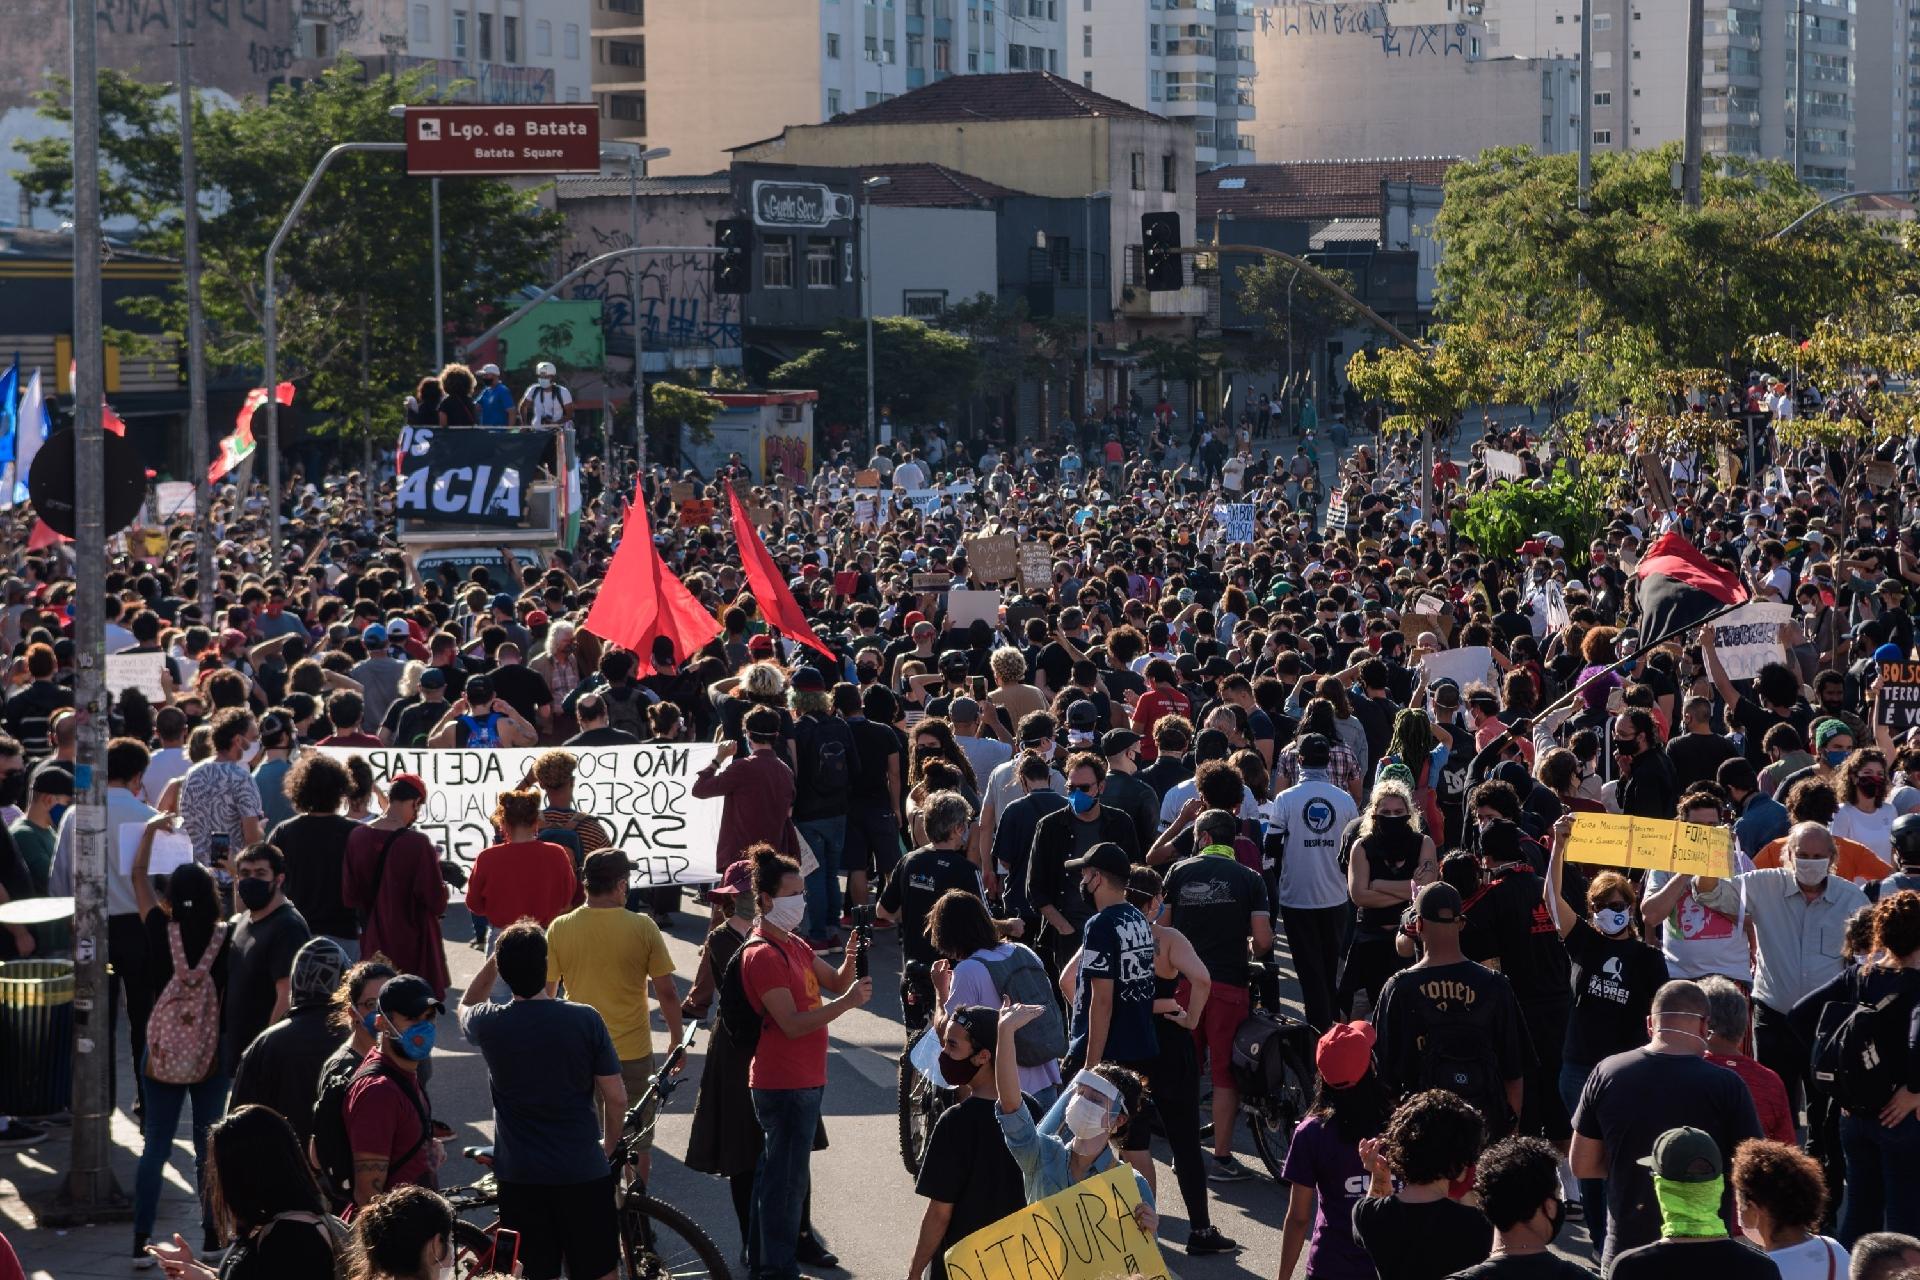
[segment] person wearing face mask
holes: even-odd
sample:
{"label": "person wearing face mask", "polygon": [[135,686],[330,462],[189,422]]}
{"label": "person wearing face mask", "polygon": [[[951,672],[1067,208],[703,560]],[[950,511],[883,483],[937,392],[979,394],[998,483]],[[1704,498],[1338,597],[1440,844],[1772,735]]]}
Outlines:
{"label": "person wearing face mask", "polygon": [[1898,815],[1891,805],[1885,803],[1888,787],[1888,768],[1885,756],[1879,749],[1867,748],[1850,754],[1837,772],[1836,784],[1840,806],[1830,825],[1835,837],[1855,840],[1883,861],[1890,857],[1892,849],[1891,827]]}
{"label": "person wearing face mask", "polygon": [[1521,1137],[1504,1140],[1483,1152],[1476,1163],[1474,1185],[1482,1211],[1494,1226],[1493,1250],[1486,1261],[1453,1273],[1451,1280],[1593,1280],[1593,1272],[1550,1249],[1565,1223],[1567,1206],[1559,1185],[1558,1156],[1550,1145],[1538,1139]]}
{"label": "person wearing face mask", "polygon": [[354,1216],[352,1231],[355,1256],[364,1260],[363,1269],[356,1273],[355,1280],[451,1280],[454,1275],[453,1210],[446,1200],[427,1187],[402,1187]]}
{"label": "person wearing face mask", "polygon": [[424,809],[428,786],[417,774],[399,774],[388,782],[386,810],[375,821],[361,825],[348,836],[341,872],[343,905],[364,913],[358,953],[363,960],[382,955],[403,971],[419,974],[432,983],[436,1001],[443,997],[449,982],[440,922],[449,900],[449,887],[442,874],[439,850],[415,825]]}
{"label": "person wearing face mask", "polygon": [[[1103,845],[1112,844],[1129,865],[1141,859],[1132,818],[1101,803],[1107,769],[1105,757],[1092,752],[1080,752],[1069,759],[1066,777],[1067,806],[1043,815],[1035,825],[1027,872],[1028,905],[1046,922],[1052,958],[1061,967],[1078,946],[1082,927],[1097,908],[1081,890],[1088,877],[1075,862]],[[1115,899],[1123,895],[1125,868],[1120,873],[1122,883]]]}
{"label": "person wearing face mask", "polygon": [[364,1210],[397,1186],[434,1186],[435,1171],[444,1156],[433,1136],[431,1108],[421,1071],[436,1046],[435,1016],[445,1012],[444,1005],[425,978],[401,973],[382,984],[370,1025],[377,1044],[357,1068],[342,1109],[346,1137],[352,1154],[352,1203]]}
{"label": "person wearing face mask", "polygon": [[1615,799],[1618,811],[1629,815],[1653,818],[1668,818],[1673,812],[1680,790],[1676,780],[1672,761],[1660,747],[1657,727],[1651,713],[1643,709],[1628,707],[1616,716],[1613,723],[1613,756],[1620,779]]}
{"label": "person wearing face mask", "polygon": [[536,364],[536,381],[521,397],[518,408],[518,415],[521,422],[531,426],[550,426],[573,421],[574,399],[569,389],[558,382],[556,367],[552,362],[542,360]]}
{"label": "person wearing face mask", "polygon": [[[1835,784],[1810,774],[1783,793],[1790,826],[1807,821],[1831,828],[1839,816],[1841,803]],[[1841,879],[1862,886],[1882,879],[1891,869],[1886,861],[1858,841],[1835,836],[1831,873]],[[1754,867],[1775,868],[1783,865],[1786,837],[1785,833],[1764,846],[1754,856]]]}
{"label": "person wearing face mask", "polygon": [[248,847],[236,860],[234,891],[240,909],[233,921],[221,1040],[222,1067],[229,1077],[236,1073],[242,1053],[258,1034],[287,1015],[292,1003],[291,985],[295,956],[313,934],[305,919],[284,894],[285,859],[278,847],[263,843]]}
{"label": "person wearing face mask", "polygon": [[1723,878],[1699,877],[1694,890],[1703,905],[1727,914],[1741,910],[1742,901],[1755,932],[1754,1039],[1756,1057],[1782,1077],[1797,1110],[1810,1083],[1810,1047],[1789,1021],[1793,1005],[1840,973],[1846,921],[1867,902],[1862,889],[1830,872],[1835,854],[1834,836],[1823,824],[1801,821],[1788,834],[1782,868],[1755,870]]}
{"label": "person wearing face mask", "polygon": [[347,1037],[322,1064],[310,1103],[308,1151],[309,1161],[333,1212],[342,1213],[352,1204],[352,1152],[344,1127],[344,1101],[359,1068],[377,1046],[378,998],[386,980],[396,976],[394,968],[380,961],[363,961],[348,968],[330,995],[328,1020],[331,1029]]}
{"label": "person wearing face mask", "polygon": [[[1669,1131],[1683,1125],[1696,1126],[1707,1146],[1720,1153],[1734,1150],[1742,1141],[1763,1136],[1751,1096],[1738,1075],[1704,1060],[1709,1003],[1698,984],[1684,979],[1667,982],[1654,995],[1646,1025],[1651,1043],[1605,1058],[1590,1075],[1576,1109],[1570,1162],[1576,1177],[1605,1179],[1607,1208],[1603,1270],[1611,1276],[1614,1260],[1673,1231],[1663,1231],[1662,1215],[1671,1198],[1655,1194],[1662,1167],[1656,1162]],[[1731,1222],[1731,1206],[1718,1187],[1696,1207],[1704,1220]]]}
{"label": "person wearing face mask", "polygon": [[1728,1144],[1700,1128],[1676,1124],[1653,1139],[1646,1156],[1634,1161],[1643,1210],[1652,1222],[1648,1242],[1616,1254],[1606,1272],[1610,1280],[1663,1280],[1674,1275],[1711,1276],[1718,1280],[1781,1280],[1782,1273],[1774,1261],[1730,1234],[1734,1213],[1724,1174]]}

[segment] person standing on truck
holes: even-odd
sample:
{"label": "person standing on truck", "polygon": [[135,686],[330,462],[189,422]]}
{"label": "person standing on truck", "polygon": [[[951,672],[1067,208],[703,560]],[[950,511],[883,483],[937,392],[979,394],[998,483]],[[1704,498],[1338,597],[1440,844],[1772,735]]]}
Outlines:
{"label": "person standing on truck", "polygon": [[502,427],[516,425],[518,420],[514,399],[510,391],[501,381],[499,366],[487,362],[479,371],[480,390],[474,399],[480,427]]}
{"label": "person standing on truck", "polygon": [[572,422],[574,410],[573,397],[569,389],[558,383],[556,366],[551,361],[540,361],[536,367],[536,383],[523,394],[519,406],[520,419],[526,424],[532,426],[552,426]]}

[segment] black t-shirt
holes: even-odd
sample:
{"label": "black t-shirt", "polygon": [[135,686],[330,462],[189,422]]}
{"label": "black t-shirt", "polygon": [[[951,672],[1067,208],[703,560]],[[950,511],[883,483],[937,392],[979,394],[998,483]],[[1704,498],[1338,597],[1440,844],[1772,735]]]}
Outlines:
{"label": "black t-shirt", "polygon": [[854,772],[848,794],[850,807],[891,809],[893,804],[887,783],[887,768],[889,758],[904,755],[900,734],[890,726],[862,718],[848,721],[862,767]]}
{"label": "black t-shirt", "polygon": [[1739,754],[1729,739],[1710,733],[1682,732],[1669,741],[1666,750],[1674,769],[1676,783],[1683,793],[1693,782],[1714,781],[1719,764]]}
{"label": "black t-shirt", "polygon": [[432,701],[421,700],[408,706],[400,713],[393,732],[393,747],[424,748],[428,736],[450,707],[446,700]]}
{"label": "black t-shirt", "polygon": [[1550,1252],[1534,1254],[1496,1256],[1478,1265],[1455,1272],[1448,1280],[1596,1280],[1597,1273],[1564,1256]]}
{"label": "black t-shirt", "polygon": [[1610,1280],[1696,1280],[1704,1275],[1719,1280],[1780,1280],[1779,1268],[1769,1257],[1744,1241],[1730,1238],[1661,1240],[1617,1254],[1607,1274]]}
{"label": "black t-shirt", "polygon": [[530,724],[534,723],[538,707],[551,705],[552,697],[547,681],[537,672],[519,663],[498,666],[492,674],[496,696],[506,701]]}
{"label": "black t-shirt", "polygon": [[1757,768],[1763,768],[1770,762],[1762,744],[1766,733],[1777,724],[1792,723],[1804,741],[1810,741],[1808,736],[1813,717],[1811,709],[1804,701],[1797,701],[1786,717],[1779,716],[1750,696],[1742,696],[1733,709],[1733,723],[1744,735],[1744,756]]}
{"label": "black t-shirt", "polygon": [[[1074,660],[1061,643],[1057,639],[1044,646],[1037,655],[1034,664],[1045,679],[1049,689],[1056,691],[1062,690],[1071,682]],[[1084,651],[1085,643],[1078,646]]]}
{"label": "black t-shirt", "polygon": [[333,1238],[323,1223],[282,1218],[269,1224],[265,1231],[235,1243],[219,1269],[220,1280],[331,1280],[336,1275]]}
{"label": "black t-shirt", "polygon": [[930,964],[940,958],[926,934],[926,921],[935,902],[947,891],[957,889],[978,896],[984,896],[979,871],[962,850],[944,850],[927,845],[906,856],[894,870],[881,896],[880,905],[898,920],[904,958]]}
{"label": "black t-shirt", "polygon": [[1564,1007],[1571,1001],[1571,971],[1567,953],[1545,905],[1542,879],[1529,868],[1516,864],[1503,870],[1465,904],[1467,927],[1461,935],[1462,948],[1471,960],[1499,957],[1501,969],[1524,1008]]}
{"label": "black t-shirt", "polygon": [[1646,1022],[1654,992],[1670,978],[1661,950],[1631,937],[1609,938],[1584,920],[1576,920],[1564,943],[1573,965],[1573,1010],[1568,1027],[1563,1061],[1582,1066],[1592,1066],[1615,1054],[1646,1044]]}
{"label": "black t-shirt", "polygon": [[361,825],[337,814],[302,814],[275,825],[267,840],[281,850],[287,864],[284,893],[314,932],[341,938],[358,938],[359,926],[355,911],[343,905],[341,890],[344,855],[349,836]]}
{"label": "black t-shirt", "polygon": [[1163,887],[1171,925],[1188,937],[1213,982],[1243,987],[1247,982],[1248,946],[1253,915],[1269,913],[1269,902],[1265,882],[1260,873],[1228,856],[1205,854],[1184,859],[1169,870]]}
{"label": "black t-shirt", "polygon": [[1450,1199],[1411,1203],[1391,1197],[1364,1196],[1354,1203],[1352,1225],[1354,1239],[1371,1256],[1380,1280],[1437,1280],[1487,1259],[1493,1243],[1493,1225],[1478,1208]]}
{"label": "black t-shirt", "polygon": [[1162,754],[1150,764],[1141,767],[1136,776],[1152,788],[1163,803],[1167,793],[1175,786],[1194,777],[1194,767],[1185,760]]}
{"label": "black t-shirt", "polygon": [[1449,964],[1416,966],[1394,974],[1383,987],[1373,1018],[1378,1035],[1376,1058],[1382,1078],[1400,1095],[1442,1085],[1443,1078],[1464,1073],[1472,1082],[1454,1090],[1487,1115],[1492,1136],[1502,1136],[1509,1116],[1504,1083],[1524,1076],[1532,1063],[1522,1013],[1507,977],[1469,960]]}
{"label": "black t-shirt", "polygon": [[[1020,1170],[1009,1152],[997,1118],[998,1102],[989,1098],[971,1097],[944,1110],[934,1126],[915,1187],[916,1195],[952,1206],[952,1213],[935,1254],[931,1272],[932,1280],[946,1280],[945,1251],[968,1235],[1022,1209],[1026,1205]],[[1031,1099],[1025,1099],[1031,1116],[1040,1118]]]}
{"label": "black t-shirt", "polygon": [[276,984],[280,979],[290,978],[295,954],[312,934],[302,914],[289,901],[257,922],[242,912],[234,918],[224,1002],[221,1047],[223,1070],[231,1077],[241,1055],[251,1040],[269,1025],[276,998]]}

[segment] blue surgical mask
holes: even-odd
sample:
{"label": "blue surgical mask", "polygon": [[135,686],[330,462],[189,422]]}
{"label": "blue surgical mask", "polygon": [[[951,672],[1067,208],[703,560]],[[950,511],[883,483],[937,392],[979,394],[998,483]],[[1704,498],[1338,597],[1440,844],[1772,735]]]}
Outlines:
{"label": "blue surgical mask", "polygon": [[369,1035],[378,1036],[377,1024],[379,1015],[377,1009],[367,1012],[361,1020],[363,1026]]}
{"label": "blue surgical mask", "polygon": [[1848,751],[1829,749],[1822,752],[1824,762],[1830,767],[1839,767],[1846,759]]}
{"label": "blue surgical mask", "polygon": [[401,1032],[395,1033],[394,1039],[402,1055],[415,1062],[426,1060],[432,1053],[436,1038],[436,1025],[431,1019],[421,1021]]}
{"label": "blue surgical mask", "polygon": [[65,804],[60,804],[52,807],[49,811],[49,820],[52,826],[58,828],[62,817],[70,806]]}
{"label": "blue surgical mask", "polygon": [[1097,803],[1096,797],[1089,793],[1075,790],[1069,793],[1068,798],[1069,805],[1075,814],[1087,814]]}

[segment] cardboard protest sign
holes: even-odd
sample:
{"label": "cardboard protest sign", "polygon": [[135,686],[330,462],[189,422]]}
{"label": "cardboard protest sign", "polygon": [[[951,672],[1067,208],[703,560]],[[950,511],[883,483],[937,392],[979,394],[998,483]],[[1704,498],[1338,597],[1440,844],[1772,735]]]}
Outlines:
{"label": "cardboard protest sign", "polygon": [[696,486],[690,482],[678,482],[672,484],[669,491],[672,502],[678,505],[695,500]]}
{"label": "cardboard protest sign", "polygon": [[1443,643],[1450,642],[1454,626],[1451,616],[1446,614],[1409,613],[1401,616],[1400,629],[1409,646],[1416,644],[1422,632],[1431,632],[1439,636]]}
{"label": "cardboard protest sign", "polygon": [[1524,478],[1525,472],[1524,464],[1517,453],[1501,450],[1487,449],[1483,455],[1489,478],[1495,480],[1520,480]]}
{"label": "cardboard protest sign", "polygon": [[714,516],[715,504],[713,500],[689,500],[679,505],[679,522],[682,527],[695,528],[711,524]]}
{"label": "cardboard protest sign", "polygon": [[[637,887],[713,883],[721,877],[713,862],[723,802],[720,798],[696,799],[690,793],[695,774],[714,759],[716,748],[709,743],[570,748],[576,757],[575,807],[605,823],[614,844],[634,862],[633,884]],[[417,826],[446,856],[468,867],[495,838],[491,817],[501,792],[521,787],[544,748],[458,749],[387,749],[323,747],[316,749],[343,761],[352,754],[364,756],[382,788],[400,773],[415,773],[426,783],[429,793]]]}
{"label": "cardboard protest sign", "polygon": [[1864,463],[1864,477],[1869,487],[1876,491],[1895,487],[1898,482],[1898,466],[1894,461],[1875,461]]}
{"label": "cardboard protest sign", "polygon": [[1733,832],[1722,827],[1624,815],[1576,813],[1565,854],[1569,861],[1614,867],[1653,870],[1712,877],[1726,875]]}
{"label": "cardboard protest sign", "polygon": [[1017,537],[1012,534],[980,534],[963,539],[968,565],[977,579],[987,582],[999,582],[1013,579],[1019,571]]}
{"label": "cardboard protest sign", "polygon": [[1877,665],[1883,682],[1875,706],[1876,723],[1887,725],[1896,736],[1920,725],[1920,662],[1882,662]]}
{"label": "cardboard protest sign", "polygon": [[1022,587],[1028,591],[1045,591],[1052,585],[1052,549],[1045,544],[1031,543],[1022,545],[1019,549],[1019,576]]}
{"label": "cardboard protest sign", "polygon": [[1253,542],[1255,534],[1255,506],[1251,503],[1233,503],[1221,508],[1225,514],[1222,522],[1227,542],[1238,544],[1247,544]]}
{"label": "cardboard protest sign", "polygon": [[1136,1276],[1149,1280],[1166,1280],[1168,1272],[1154,1238],[1142,1231],[1133,1215],[1141,1197],[1132,1167],[1122,1164],[1035,1203],[966,1236],[945,1251],[944,1260],[949,1280],[1122,1280]]}
{"label": "cardboard protest sign", "polygon": [[1723,669],[1730,680],[1753,678],[1766,663],[1782,661],[1784,656],[1779,635],[1780,626],[1793,618],[1793,606],[1787,604],[1749,603],[1713,622],[1716,651]]}
{"label": "cardboard protest sign", "polygon": [[1457,649],[1448,649],[1427,655],[1422,661],[1429,685],[1443,678],[1455,681],[1463,691],[1471,684],[1480,683],[1490,685],[1494,683],[1495,675],[1491,649],[1485,646],[1471,646]]}
{"label": "cardboard protest sign", "polygon": [[949,630],[966,630],[976,618],[983,620],[991,627],[999,622],[1000,592],[996,589],[979,590],[969,589],[948,591],[946,625]]}
{"label": "cardboard protest sign", "polygon": [[106,658],[105,682],[108,693],[115,698],[126,688],[136,688],[149,703],[157,705],[167,701],[164,680],[166,669],[164,652],[108,654]]}
{"label": "cardboard protest sign", "polygon": [[856,472],[854,479],[854,487],[861,489],[878,489],[882,483],[878,469],[869,468]]}

